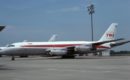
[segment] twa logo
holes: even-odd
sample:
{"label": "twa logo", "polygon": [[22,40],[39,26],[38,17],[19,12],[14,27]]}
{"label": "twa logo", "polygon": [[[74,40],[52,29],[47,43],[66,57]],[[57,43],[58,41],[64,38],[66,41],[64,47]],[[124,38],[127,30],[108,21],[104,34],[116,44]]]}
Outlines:
{"label": "twa logo", "polygon": [[115,37],[114,36],[114,34],[113,33],[109,33],[105,35],[108,37],[111,38]]}

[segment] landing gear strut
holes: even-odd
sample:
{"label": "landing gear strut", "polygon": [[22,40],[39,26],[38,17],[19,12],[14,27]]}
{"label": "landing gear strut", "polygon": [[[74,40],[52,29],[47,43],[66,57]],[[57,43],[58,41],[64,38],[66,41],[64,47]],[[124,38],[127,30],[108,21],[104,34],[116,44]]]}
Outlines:
{"label": "landing gear strut", "polygon": [[11,60],[14,61],[15,60],[15,56],[12,56]]}

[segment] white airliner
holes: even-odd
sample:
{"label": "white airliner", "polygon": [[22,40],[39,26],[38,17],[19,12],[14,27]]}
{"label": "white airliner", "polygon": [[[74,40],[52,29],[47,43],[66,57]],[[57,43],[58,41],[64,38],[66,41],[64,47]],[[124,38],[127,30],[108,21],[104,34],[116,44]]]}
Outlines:
{"label": "white airliner", "polygon": [[115,32],[118,24],[116,23],[112,23],[110,26],[103,35],[100,40],[96,41],[56,41],[40,42],[22,42],[14,43],[5,48],[1,50],[0,49],[0,54],[2,55],[6,55],[15,56],[24,54],[27,55],[49,55],[62,56],[62,58],[74,58],[75,56],[75,54],[84,54],[100,52],[105,50],[110,49],[113,47],[117,46],[130,42],[130,41],[126,41],[118,42],[116,41],[125,40],[121,38],[119,39],[114,39],[115,35]]}
{"label": "white airliner", "polygon": [[[53,34],[51,38],[50,36],[50,40],[49,38],[48,42],[52,42],[56,40],[57,34]],[[10,45],[7,44],[6,46],[2,47],[0,47],[0,51],[1,50],[8,48]],[[22,54],[18,56],[22,57],[28,57],[28,55],[24,54]],[[27,40],[22,41],[25,42],[27,42]],[[1,53],[0,56],[1,57],[2,57]]]}

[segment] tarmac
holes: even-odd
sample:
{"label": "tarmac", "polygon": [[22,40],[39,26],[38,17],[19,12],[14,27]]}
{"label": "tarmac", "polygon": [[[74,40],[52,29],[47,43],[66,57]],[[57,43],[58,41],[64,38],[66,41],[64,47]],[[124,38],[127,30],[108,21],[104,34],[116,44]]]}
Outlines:
{"label": "tarmac", "polygon": [[9,57],[4,57],[0,58],[0,80],[130,80],[130,57],[126,56],[124,57],[83,57],[75,59],[63,59],[55,58],[39,57],[21,58],[16,58],[16,60],[15,61],[11,61]]}

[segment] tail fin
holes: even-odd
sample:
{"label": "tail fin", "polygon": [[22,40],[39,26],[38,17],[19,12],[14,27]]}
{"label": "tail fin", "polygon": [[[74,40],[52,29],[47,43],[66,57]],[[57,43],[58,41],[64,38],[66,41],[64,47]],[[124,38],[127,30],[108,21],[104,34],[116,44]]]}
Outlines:
{"label": "tail fin", "polygon": [[52,35],[52,36],[48,41],[48,42],[52,42],[56,40],[57,34],[56,34]]}
{"label": "tail fin", "polygon": [[103,41],[114,40],[115,39],[115,35],[116,29],[118,24],[116,23],[112,23],[110,26],[103,35],[99,41]]}

